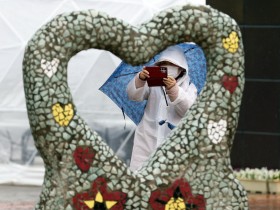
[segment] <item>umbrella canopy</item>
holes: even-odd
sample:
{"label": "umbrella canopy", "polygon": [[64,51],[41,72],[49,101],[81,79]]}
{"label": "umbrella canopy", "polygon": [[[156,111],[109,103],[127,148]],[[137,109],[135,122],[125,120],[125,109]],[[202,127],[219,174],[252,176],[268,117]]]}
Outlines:
{"label": "umbrella canopy", "polygon": [[[122,62],[108,79],[99,89],[108,96],[137,126],[139,124],[142,118],[147,101],[138,102],[129,100],[126,90],[128,84],[135,75],[142,70],[143,66],[149,66],[154,64],[158,59],[161,53],[159,53],[153,57],[150,61],[142,65],[137,66],[133,66],[124,62]],[[182,48],[188,62],[189,72],[190,81],[195,85],[198,91],[198,95],[200,93],[204,85],[206,78],[206,60],[202,49],[198,45],[190,43],[183,43],[176,45]]]}

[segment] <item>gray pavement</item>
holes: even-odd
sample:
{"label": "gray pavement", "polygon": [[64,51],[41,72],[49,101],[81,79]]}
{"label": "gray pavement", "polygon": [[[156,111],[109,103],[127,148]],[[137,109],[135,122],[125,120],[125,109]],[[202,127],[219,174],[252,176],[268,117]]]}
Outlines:
{"label": "gray pavement", "polygon": [[31,186],[0,185],[0,210],[33,210],[35,205],[39,199],[39,195],[41,191],[41,187]]}

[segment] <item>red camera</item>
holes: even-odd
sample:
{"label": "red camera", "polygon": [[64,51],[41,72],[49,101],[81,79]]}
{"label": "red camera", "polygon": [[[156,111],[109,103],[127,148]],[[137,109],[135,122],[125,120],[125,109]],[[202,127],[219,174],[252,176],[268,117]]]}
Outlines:
{"label": "red camera", "polygon": [[148,86],[165,86],[165,84],[163,82],[163,78],[167,78],[167,67],[153,66],[147,66],[149,67],[145,67],[145,68],[149,73],[150,78],[147,78]]}

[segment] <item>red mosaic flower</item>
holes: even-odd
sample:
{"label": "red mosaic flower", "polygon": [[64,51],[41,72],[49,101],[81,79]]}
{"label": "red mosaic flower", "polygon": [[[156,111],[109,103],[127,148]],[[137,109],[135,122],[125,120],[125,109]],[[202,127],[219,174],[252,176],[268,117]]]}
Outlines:
{"label": "red mosaic flower", "polygon": [[229,90],[231,94],[233,93],[238,85],[238,77],[234,76],[230,76],[225,74],[222,78],[222,83],[225,89]]}
{"label": "red mosaic flower", "polygon": [[126,201],[127,195],[124,193],[120,191],[109,192],[107,189],[107,183],[104,177],[98,177],[92,184],[92,188],[88,191],[83,193],[77,194],[72,199],[75,209],[80,210],[109,210],[107,209],[114,210],[122,210],[124,209],[124,205]]}
{"label": "red mosaic flower", "polygon": [[76,164],[81,171],[86,172],[88,171],[93,161],[95,154],[94,150],[92,148],[88,147],[77,147],[74,152],[73,156]]}
{"label": "red mosaic flower", "polygon": [[174,209],[178,210],[183,209],[188,209],[205,210],[206,208],[206,203],[204,198],[203,195],[193,195],[191,192],[191,188],[187,181],[186,180],[182,178],[175,181],[170,187],[166,188],[159,189],[155,191],[153,191],[149,200],[150,206],[151,204],[152,209],[157,210],[163,210]]}

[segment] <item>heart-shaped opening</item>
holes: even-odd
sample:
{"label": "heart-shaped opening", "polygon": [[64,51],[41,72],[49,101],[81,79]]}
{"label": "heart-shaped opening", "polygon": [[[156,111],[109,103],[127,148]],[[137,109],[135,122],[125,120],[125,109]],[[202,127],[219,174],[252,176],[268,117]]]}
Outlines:
{"label": "heart-shaped opening", "polygon": [[[156,55],[148,62],[141,65],[133,66],[121,60],[113,54],[107,51],[97,50],[93,49],[86,51],[82,51],[72,58],[68,64],[68,83],[71,90],[78,113],[87,123],[91,129],[96,131],[121,160],[130,165],[132,151],[134,138],[135,130],[142,118],[146,104],[146,100],[139,102],[133,101],[128,98],[126,89],[128,84],[144,66],[151,66],[160,57],[161,52]],[[198,95],[203,89],[206,78],[206,59],[202,49],[197,45],[193,43],[183,43],[176,45],[183,51],[188,67],[188,74],[190,78],[189,82],[195,85]],[[154,118],[154,124],[158,123]],[[103,92],[96,91],[98,88]]]}

